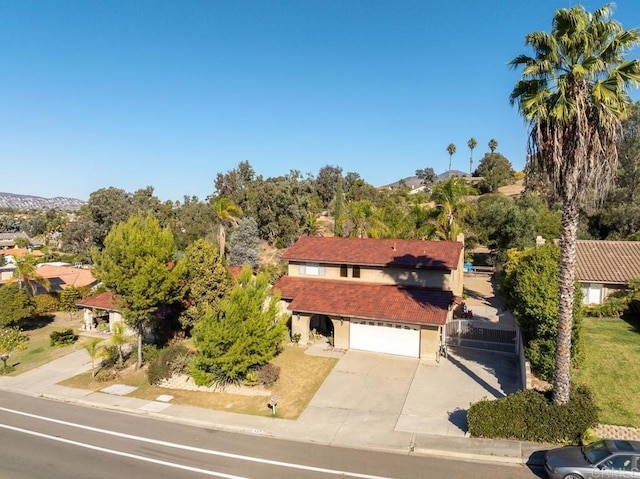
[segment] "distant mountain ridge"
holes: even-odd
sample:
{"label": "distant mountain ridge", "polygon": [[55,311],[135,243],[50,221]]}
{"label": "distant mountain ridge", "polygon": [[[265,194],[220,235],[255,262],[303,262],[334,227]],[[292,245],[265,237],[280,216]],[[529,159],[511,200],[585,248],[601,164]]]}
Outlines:
{"label": "distant mountain ridge", "polygon": [[10,193],[0,192],[0,208],[5,208],[19,210],[47,210],[51,209],[66,210],[79,210],[86,202],[75,198],[63,197],[45,198],[37,196],[16,194]]}

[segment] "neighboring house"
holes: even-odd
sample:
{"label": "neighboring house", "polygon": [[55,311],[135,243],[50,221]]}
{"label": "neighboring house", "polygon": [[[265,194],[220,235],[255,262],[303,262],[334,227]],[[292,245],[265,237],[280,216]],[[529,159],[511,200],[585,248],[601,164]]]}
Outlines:
{"label": "neighboring house", "polygon": [[[49,280],[49,285],[48,292],[59,292],[71,286],[78,288],[92,287],[97,285],[98,281],[94,277],[89,269],[69,265],[65,265],[44,263],[38,266],[37,271],[38,275]],[[46,292],[43,289],[39,288],[38,293]]]}
{"label": "neighboring house", "polygon": [[434,357],[444,333],[444,325],[451,317],[456,298],[461,298],[463,289],[463,246],[462,242],[321,237],[303,237],[283,254],[282,259],[289,261],[288,275],[280,278],[273,287],[279,291],[291,314],[292,335],[300,334],[301,341],[307,342],[312,331],[334,338],[334,346],[343,349],[354,349],[414,357]]}
{"label": "neighboring house", "polygon": [[113,333],[114,325],[119,322],[122,322],[122,316],[119,310],[120,308],[113,296],[112,292],[108,291],[79,300],[75,303],[78,307],[83,308],[84,314],[84,329],[88,331],[95,330],[97,326],[102,319],[106,318],[109,327],[109,331]]}
{"label": "neighboring house", "polygon": [[577,243],[576,280],[580,283],[583,295],[583,304],[600,304],[613,293],[624,288],[626,283],[640,276],[640,241],[609,241],[579,240]]}
{"label": "neighboring house", "polygon": [[22,238],[26,240],[31,244],[31,240],[27,234],[23,232],[16,232],[12,233],[0,233],[0,248],[4,249],[5,248],[15,248],[15,240],[18,238]]}

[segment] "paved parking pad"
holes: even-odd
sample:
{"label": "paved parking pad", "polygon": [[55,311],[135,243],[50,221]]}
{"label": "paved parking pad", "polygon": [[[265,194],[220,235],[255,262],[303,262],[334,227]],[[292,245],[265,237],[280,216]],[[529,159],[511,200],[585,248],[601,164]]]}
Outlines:
{"label": "paved parking pad", "polygon": [[375,442],[377,436],[393,432],[427,434],[463,437],[467,431],[466,412],[470,404],[484,398],[501,397],[518,389],[519,377],[515,358],[505,354],[463,349],[451,352],[448,359],[442,359],[438,364],[433,360],[422,360],[348,350],[334,368],[299,419],[301,423],[316,424],[332,424],[335,435],[332,439],[334,443],[353,435],[358,435],[362,440]]}

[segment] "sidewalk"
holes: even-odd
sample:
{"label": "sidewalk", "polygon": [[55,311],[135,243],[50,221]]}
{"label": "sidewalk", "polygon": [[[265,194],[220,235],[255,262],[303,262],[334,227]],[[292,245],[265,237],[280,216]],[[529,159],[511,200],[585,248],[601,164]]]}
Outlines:
{"label": "sidewalk", "polygon": [[232,413],[171,404],[169,396],[160,396],[154,401],[126,397],[129,390],[126,386],[105,388],[108,392],[96,392],[57,385],[60,381],[92,369],[87,351],[81,350],[15,377],[0,376],[0,390],[41,397],[100,408],[137,414],[202,427],[211,427],[234,432],[265,436],[288,440],[399,453],[448,457],[468,460],[539,466],[542,462],[541,445],[520,442],[434,435],[406,431],[399,432],[390,428],[388,418],[382,413],[353,418],[341,416],[342,410],[326,410],[324,416],[320,418],[313,414],[303,414],[297,421]]}

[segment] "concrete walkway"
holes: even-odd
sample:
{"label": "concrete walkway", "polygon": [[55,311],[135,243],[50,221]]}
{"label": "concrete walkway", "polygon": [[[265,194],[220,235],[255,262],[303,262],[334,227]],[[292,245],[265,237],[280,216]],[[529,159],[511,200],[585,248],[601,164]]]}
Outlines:
{"label": "concrete walkway", "polygon": [[[508,391],[511,378],[493,370],[494,365],[485,358],[471,357],[456,353],[439,363],[352,351],[345,353],[299,419],[291,420],[245,415],[171,404],[170,397],[159,397],[154,402],[125,396],[128,391],[111,388],[109,392],[97,392],[60,386],[58,382],[91,369],[88,352],[81,350],[15,377],[0,376],[0,389],[90,406],[139,414],[194,425],[291,440],[402,453],[423,454],[505,463],[539,465],[541,460],[540,445],[511,441],[496,441],[465,437],[466,425],[465,415],[458,410],[449,408],[453,397],[461,404],[460,410],[484,396],[499,396]],[[467,387],[470,382],[477,385],[471,388]]]}

